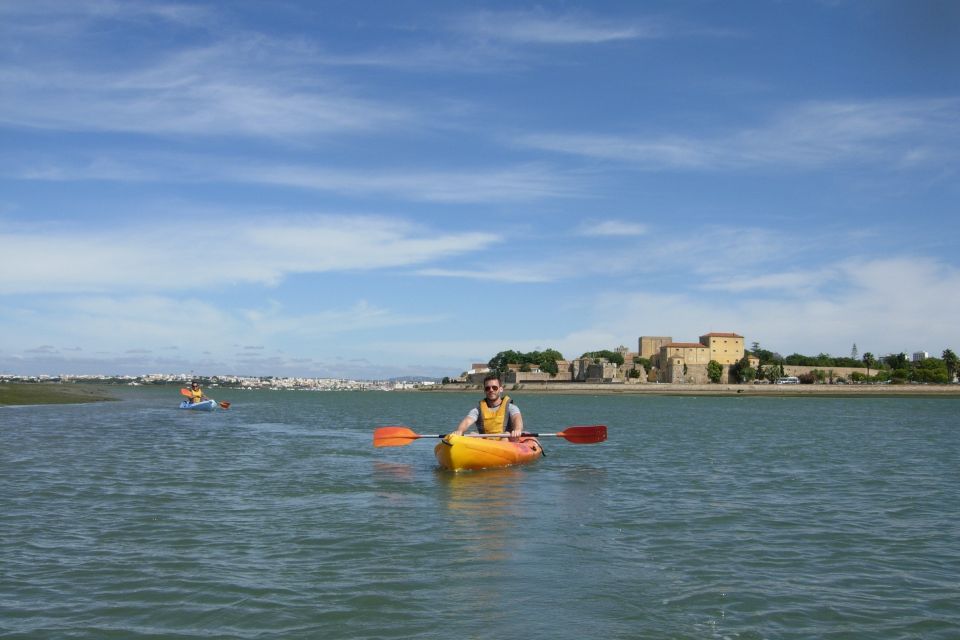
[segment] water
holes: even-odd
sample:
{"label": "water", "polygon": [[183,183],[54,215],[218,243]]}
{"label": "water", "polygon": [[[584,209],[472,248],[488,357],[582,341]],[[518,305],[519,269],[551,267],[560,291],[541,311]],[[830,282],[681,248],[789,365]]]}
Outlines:
{"label": "water", "polygon": [[474,396],[446,394],[222,392],[215,397],[233,402],[230,411],[207,414],[179,411],[177,390],[129,389],[120,403],[0,409],[0,637],[7,638],[789,638],[955,638],[960,636],[960,519],[958,515],[958,399],[584,397],[523,395],[516,397],[529,430],[556,431],[568,425],[606,423],[611,439],[600,445],[575,445],[556,438],[546,441],[548,457],[531,466],[456,475],[436,469],[430,439],[403,448],[373,449],[370,437],[375,426],[403,423],[424,434],[450,431],[472,405]]}

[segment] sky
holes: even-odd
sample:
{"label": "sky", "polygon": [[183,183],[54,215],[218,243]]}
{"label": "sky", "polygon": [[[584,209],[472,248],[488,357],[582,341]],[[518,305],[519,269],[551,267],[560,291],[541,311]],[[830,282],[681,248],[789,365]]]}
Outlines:
{"label": "sky", "polygon": [[372,378],[456,375],[504,350],[559,350],[566,358],[623,345],[634,351],[644,334],[692,343],[708,332],[733,332],[780,354],[931,353],[960,349],[960,72],[960,4],[950,0],[471,2],[408,1],[144,2],[116,0],[0,0],[0,375],[177,373]]}

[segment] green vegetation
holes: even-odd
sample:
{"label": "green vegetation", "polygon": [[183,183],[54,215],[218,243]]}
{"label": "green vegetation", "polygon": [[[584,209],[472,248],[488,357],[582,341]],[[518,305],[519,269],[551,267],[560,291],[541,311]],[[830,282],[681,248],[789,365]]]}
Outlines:
{"label": "green vegetation", "polygon": [[710,360],[707,366],[707,376],[712,383],[719,383],[722,378],[723,368],[721,364],[715,360]]}
{"label": "green vegetation", "polygon": [[97,386],[77,384],[39,383],[0,383],[0,405],[26,405],[83,403],[114,400],[105,390]]}
{"label": "green vegetation", "polygon": [[953,380],[958,371],[958,357],[952,350],[947,349],[942,352],[942,359],[947,370],[949,380]]}
{"label": "green vegetation", "polygon": [[[783,365],[818,367],[809,373],[798,377],[802,383],[847,381],[842,377],[834,374],[833,368],[839,367],[865,369],[865,373],[854,371],[849,374],[849,381],[856,383],[951,383],[958,373],[958,358],[950,348],[943,351],[942,358],[930,357],[918,362],[911,362],[905,353],[891,354],[878,359],[870,352],[865,352],[858,358],[858,349],[854,343],[850,357],[835,357],[822,353],[816,356],[806,356],[794,353],[785,358],[774,352],[760,348],[759,343],[753,342],[752,353],[760,359],[761,365],[756,372],[757,379],[766,379],[772,381],[783,375]],[[747,363],[742,361],[731,367],[731,380],[750,381]]]}
{"label": "green vegetation", "polygon": [[750,365],[748,357],[744,356],[740,361],[730,366],[730,380],[742,383],[747,383],[753,381],[756,377],[757,371]]}
{"label": "green vegetation", "polygon": [[502,375],[507,369],[509,364],[520,365],[529,371],[531,365],[536,365],[542,370],[556,376],[558,372],[557,361],[565,359],[561,353],[553,349],[548,349],[544,351],[535,351],[524,353],[511,350],[502,351],[497,354],[488,362],[488,366],[494,371]]}
{"label": "green vegetation", "polygon": [[[827,367],[863,368],[865,366],[863,361],[848,357],[835,357],[822,353],[816,356],[805,356],[795,353],[783,358],[783,363],[787,365]],[[864,354],[865,358],[870,354]]]}
{"label": "green vegetation", "polygon": [[598,351],[588,352],[583,354],[580,358],[590,358],[595,360],[604,359],[619,366],[624,364],[624,356],[620,353],[607,350],[600,350]]}

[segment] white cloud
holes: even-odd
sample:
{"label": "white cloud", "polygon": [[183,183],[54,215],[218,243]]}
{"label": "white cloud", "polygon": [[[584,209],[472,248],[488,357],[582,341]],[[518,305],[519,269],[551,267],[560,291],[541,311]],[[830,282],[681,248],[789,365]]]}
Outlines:
{"label": "white cloud", "polygon": [[[475,232],[453,233],[432,232],[400,220],[369,216],[313,216],[296,219],[233,219],[226,221],[206,219],[193,225],[186,238],[181,222],[89,230],[44,228],[5,230],[0,226],[0,271],[6,275],[0,283],[0,294],[28,293],[183,290],[239,282],[275,284],[290,274],[377,269],[418,265],[465,252],[483,249],[495,240],[494,234]],[[224,241],[223,228],[230,228],[229,242]]]}
{"label": "white cloud", "polygon": [[578,232],[583,235],[590,236],[612,236],[616,237],[629,236],[640,236],[648,233],[647,225],[619,220],[605,220],[603,221],[588,221],[581,226]]}
{"label": "white cloud", "polygon": [[255,68],[242,77],[230,70],[219,68],[216,61],[209,62],[209,67],[201,68],[198,61],[210,56],[195,51],[158,69],[115,72],[109,75],[79,71],[22,70],[0,69],[0,79],[8,88],[0,109],[0,121],[9,125],[55,130],[134,133],[152,136],[162,134],[213,136],[226,135],[298,139],[311,136],[368,131],[411,121],[412,114],[395,104],[381,104],[344,95],[337,88],[310,88],[282,83],[277,77],[257,77]]}
{"label": "white cloud", "polygon": [[[760,295],[758,290],[745,291],[750,295],[700,296],[694,291],[671,293],[620,292],[600,294],[591,308],[595,314],[581,334],[572,334],[563,342],[579,348],[596,340],[605,335],[632,346],[640,335],[668,335],[682,341],[694,340],[709,331],[732,331],[744,335],[748,344],[756,340],[764,347],[787,355],[794,352],[813,355],[823,352],[838,356],[847,355],[855,342],[861,352],[870,351],[876,354],[924,349],[938,356],[944,348],[956,348],[957,336],[953,321],[960,313],[960,298],[949,294],[960,289],[960,269],[928,258],[905,257],[888,259],[845,260],[823,270],[832,277],[804,279],[801,273],[793,278],[804,286],[784,287],[771,295]],[[780,274],[783,282],[792,282],[788,274]],[[588,340],[577,340],[578,335],[586,336]]]}
{"label": "white cloud", "polygon": [[0,175],[22,180],[41,181],[70,181],[93,180],[154,183],[167,182],[187,184],[201,182],[221,182],[288,187],[367,198],[385,196],[417,202],[460,203],[519,202],[543,199],[578,196],[589,188],[585,180],[540,164],[524,164],[493,168],[479,167],[469,170],[436,169],[354,168],[331,168],[317,165],[284,163],[266,164],[235,157],[213,157],[197,155],[116,152],[108,156],[98,153],[88,155],[81,150],[71,157],[49,158],[37,155],[21,155],[16,162],[0,159]]}
{"label": "white cloud", "polygon": [[816,286],[822,286],[825,280],[831,277],[829,271],[804,269],[792,272],[766,273],[757,275],[741,274],[734,278],[716,278],[706,282],[702,285],[702,289],[741,293],[762,290],[779,294],[793,295],[797,292],[813,290]]}
{"label": "white cloud", "polygon": [[521,165],[495,169],[478,168],[470,171],[430,170],[417,171],[367,170],[349,170],[288,166],[259,167],[227,169],[224,175],[232,180],[296,187],[352,194],[385,194],[417,201],[457,203],[518,201],[575,195],[582,185],[579,181],[552,171],[540,165]]}
{"label": "white cloud", "polygon": [[[226,26],[231,21],[206,9],[176,4],[101,2],[45,5],[45,10],[8,10],[9,18],[0,30],[6,41],[0,75],[5,97],[0,103],[0,123],[24,127],[84,132],[118,132],[148,135],[233,136],[280,139],[299,143],[314,136],[372,131],[397,126],[412,127],[417,117],[396,100],[382,101],[364,96],[326,72],[326,65],[316,50],[296,38],[286,39]],[[123,30],[111,21],[134,24],[143,38],[141,46],[119,57],[100,32]]]}
{"label": "white cloud", "polygon": [[458,29],[472,36],[518,44],[564,45],[569,44],[595,44],[615,41],[654,38],[663,35],[657,25],[601,20],[577,13],[555,14],[544,12],[505,11],[501,12],[485,11],[466,15],[456,22]]}
{"label": "white cloud", "polygon": [[416,270],[415,275],[430,277],[458,278],[476,280],[488,282],[523,283],[539,283],[550,282],[556,279],[560,274],[550,274],[540,264],[527,267],[514,265],[506,268],[483,266],[473,269],[457,269],[429,268]]}
{"label": "white cloud", "polygon": [[765,167],[823,168],[845,163],[886,165],[894,169],[957,159],[960,130],[956,117],[960,102],[956,99],[916,99],[854,102],[815,102],[784,110],[762,125],[714,136],[664,135],[534,133],[516,138],[519,144],[538,149],[628,163],[647,169],[718,169],[723,170]]}
{"label": "white cloud", "polygon": [[301,338],[312,338],[352,332],[403,326],[441,323],[449,320],[448,316],[437,314],[410,315],[375,306],[363,299],[349,307],[332,308],[310,314],[292,315],[279,305],[272,305],[264,309],[250,309],[242,314],[254,335],[270,337],[279,335],[294,336]]}
{"label": "white cloud", "polygon": [[[264,375],[295,368],[295,360],[308,362],[320,357],[332,357],[342,346],[338,340],[348,333],[445,322],[449,319],[441,315],[412,315],[380,307],[361,301],[348,306],[333,303],[326,309],[304,314],[293,313],[278,304],[243,310],[229,310],[197,298],[177,298],[155,295],[105,296],[70,296],[34,301],[30,309],[6,308],[0,311],[0,348],[18,360],[57,364],[55,371],[80,371],[100,361],[105,367],[96,371],[110,371],[109,366],[135,367],[130,372],[143,373],[155,366],[174,366],[182,369],[198,359],[219,368],[218,373],[241,370]],[[282,354],[288,345],[297,345],[296,358]],[[179,343],[183,348],[179,354],[171,354],[170,343]],[[72,347],[57,347],[79,342],[84,344],[82,351]]]}

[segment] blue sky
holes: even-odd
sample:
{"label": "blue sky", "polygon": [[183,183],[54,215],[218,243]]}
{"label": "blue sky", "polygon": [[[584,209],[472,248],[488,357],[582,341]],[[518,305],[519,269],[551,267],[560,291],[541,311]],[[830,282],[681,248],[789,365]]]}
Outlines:
{"label": "blue sky", "polygon": [[180,373],[362,377],[455,375],[503,350],[557,349],[567,356],[625,345],[635,350],[640,335],[668,335],[689,342],[710,331],[732,331],[779,353],[928,352],[960,348],[960,266],[958,260],[960,173],[960,5],[949,0],[730,2],[246,2],[0,1],[0,373]]}

